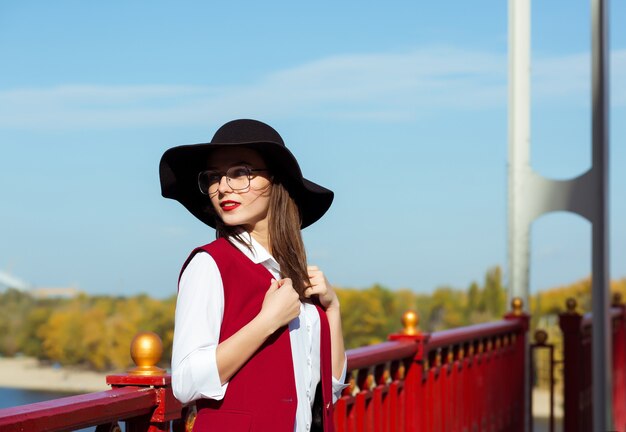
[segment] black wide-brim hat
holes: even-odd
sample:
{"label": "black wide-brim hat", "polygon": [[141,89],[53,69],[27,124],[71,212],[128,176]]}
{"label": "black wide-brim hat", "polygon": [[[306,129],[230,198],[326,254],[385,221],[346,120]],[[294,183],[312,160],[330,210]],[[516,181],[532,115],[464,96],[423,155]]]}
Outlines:
{"label": "black wide-brim hat", "polygon": [[334,196],[332,191],[304,178],[296,158],[287,148],[278,132],[268,125],[259,121],[247,119],[241,119],[228,122],[219,128],[209,143],[179,146],[168,149],[162,156],[159,167],[162,197],[177,200],[202,222],[214,228],[216,215],[211,206],[210,198],[200,192],[197,181],[198,173],[206,169],[209,156],[212,152],[225,148],[245,147],[256,150],[266,162],[274,180],[283,184],[298,207],[302,218],[302,228],[309,226],[322,217],[330,207]]}

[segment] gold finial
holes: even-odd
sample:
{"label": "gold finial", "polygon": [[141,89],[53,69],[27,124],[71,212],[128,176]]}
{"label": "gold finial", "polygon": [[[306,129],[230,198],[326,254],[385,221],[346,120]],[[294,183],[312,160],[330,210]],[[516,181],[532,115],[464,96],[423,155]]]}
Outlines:
{"label": "gold finial", "polygon": [[465,352],[463,347],[461,346],[458,351],[457,356],[458,359],[461,360],[464,358]]}
{"label": "gold finial", "polygon": [[511,307],[513,315],[522,315],[523,309],[523,300],[519,297],[514,297],[511,301]]}
{"label": "gold finial", "polygon": [[397,374],[399,380],[400,380],[404,379],[406,371],[404,364],[401,364],[399,368]]}
{"label": "gold finial", "polygon": [[137,366],[129,370],[129,373],[133,375],[161,375],[165,373],[165,370],[156,366],[160,360],[162,355],[163,349],[162,341],[158,335],[152,332],[145,331],[137,333],[133,339],[130,350],[131,357]]}
{"label": "gold finial", "polygon": [[442,363],[442,361],[441,350],[438,350],[435,357],[435,367],[440,367]]}
{"label": "gold finial", "polygon": [[351,395],[352,394],[355,392],[356,386],[356,381],[354,377],[351,377],[348,384],[348,388]]}
{"label": "gold finial", "polygon": [[101,430],[104,432],[121,432],[121,429],[118,423],[116,422],[105,425],[103,425],[99,426],[99,430]]}
{"label": "gold finial", "polygon": [[537,329],[534,334],[534,338],[536,343],[539,345],[544,345],[548,339],[548,335],[546,331],[542,329]]}
{"label": "gold finial", "polygon": [[622,296],[621,292],[617,291],[619,292],[614,292],[612,298],[612,305],[614,306],[618,306],[622,305]]}
{"label": "gold finial", "polygon": [[404,328],[403,333],[406,335],[415,335],[420,334],[417,327],[419,322],[419,315],[415,311],[409,310],[403,314],[402,319],[402,323]]}
{"label": "gold finial", "polygon": [[566,305],[567,313],[572,314],[576,313],[577,303],[577,302],[575,298],[574,298],[571,297],[566,300]]}
{"label": "gold finial", "polygon": [[451,364],[454,360],[453,350],[454,349],[450,348],[447,353],[446,363]]}
{"label": "gold finial", "polygon": [[[375,380],[373,374],[368,374],[365,383],[365,387],[368,391],[369,390],[373,388],[375,384]],[[363,390],[365,389],[360,389]]]}
{"label": "gold finial", "polygon": [[382,382],[385,383],[391,382],[391,377],[390,373],[388,369],[385,369],[382,375]]}

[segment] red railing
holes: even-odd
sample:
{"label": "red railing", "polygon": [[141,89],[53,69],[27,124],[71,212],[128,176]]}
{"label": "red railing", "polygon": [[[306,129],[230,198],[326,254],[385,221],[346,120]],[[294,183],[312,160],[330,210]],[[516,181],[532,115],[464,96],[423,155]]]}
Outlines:
{"label": "red railing", "polygon": [[162,344],[158,335],[150,332],[141,332],[135,336],[130,348],[132,359],[138,365],[126,374],[106,376],[106,383],[112,386],[111,390],[63,398],[5,409],[0,409],[0,431],[5,432],[67,431],[96,426],[96,432],[120,432],[119,421],[125,421],[126,432],[163,432],[172,430],[176,432],[190,431],[195,417],[195,406],[183,406],[174,398],[171,388],[171,376],[162,369],[155,366],[159,361],[162,353]]}
{"label": "red railing", "polygon": [[[582,315],[576,312],[576,303],[574,299],[567,299],[567,311],[559,316],[559,324],[563,334],[564,431],[568,432],[587,431],[592,430],[592,380],[591,373],[592,367],[591,334],[592,318],[591,314]],[[613,351],[612,364],[606,367],[612,367],[613,383],[613,409],[614,425],[616,430],[626,430],[626,308],[621,302],[621,298],[616,296],[610,312],[613,325],[612,339]]]}
{"label": "red railing", "polygon": [[[528,316],[521,313],[521,303],[514,303],[514,310],[501,321],[426,334],[416,331],[417,316],[413,313],[404,314],[404,332],[389,336],[388,342],[347,351],[350,385],[335,406],[335,423],[338,431],[519,431],[524,430],[524,416],[529,407],[525,398],[526,338],[528,327]],[[172,396],[170,375],[159,373],[152,365],[139,363],[132,373],[106,377],[111,390],[0,410],[0,431],[66,431],[97,425],[96,432],[111,432],[119,430],[118,422],[125,421],[127,432],[190,431],[195,417],[195,406],[183,406]],[[578,315],[570,302],[567,314],[561,315],[560,322],[564,337],[565,431],[590,430],[590,335],[591,317]],[[626,430],[626,308],[621,304],[612,309],[613,337],[614,418],[617,430]]]}
{"label": "red railing", "polygon": [[112,432],[120,430],[117,422],[126,421],[126,432],[160,432],[172,430],[176,432],[185,432],[187,422],[192,424],[194,411],[182,406],[173,396],[171,389],[171,375],[151,376],[112,375],[107,377],[107,383],[113,386],[111,390],[63,398],[0,410],[0,431],[7,432],[65,431],[97,426],[96,432]]}
{"label": "red railing", "polygon": [[528,326],[528,317],[522,313],[518,302],[516,312],[507,315],[503,321],[437,332],[430,335],[417,333],[411,323],[405,322],[405,333],[390,336],[389,342],[349,351],[348,368],[351,385],[336,404],[335,421],[338,432],[347,431],[456,431],[469,430],[510,431],[523,430],[526,405],[524,379],[526,334]]}
{"label": "red railing", "polygon": [[[548,432],[554,432],[555,428],[555,371],[556,365],[560,363],[555,357],[555,345],[552,343],[548,343],[548,333],[542,329],[537,329],[534,334],[535,342],[530,344],[530,374],[531,384],[538,376],[538,368],[535,362],[537,351],[541,350],[547,353],[548,375],[549,404],[548,411]],[[529,431],[533,431],[534,420],[532,410],[533,401],[532,400],[532,390],[531,393],[531,400],[529,413],[530,423]]]}
{"label": "red railing", "polygon": [[[469,429],[512,430],[523,413],[523,348],[528,318],[518,313],[512,314],[503,321],[422,335],[416,330],[417,316],[408,312],[404,318],[405,330],[399,334],[391,335],[388,342],[347,351],[349,373],[351,385],[336,404],[335,420],[338,431],[437,431]],[[113,375],[106,378],[112,390],[0,410],[0,431],[64,431],[97,425],[97,432],[112,432],[119,429],[118,422],[124,421],[128,432],[182,431],[191,430],[196,408],[183,406],[172,396],[170,375],[152,375],[152,366],[143,364],[134,369],[137,374]],[[132,352],[138,351],[133,342]],[[508,389],[502,385],[509,381]],[[521,373],[510,373],[511,369]]]}

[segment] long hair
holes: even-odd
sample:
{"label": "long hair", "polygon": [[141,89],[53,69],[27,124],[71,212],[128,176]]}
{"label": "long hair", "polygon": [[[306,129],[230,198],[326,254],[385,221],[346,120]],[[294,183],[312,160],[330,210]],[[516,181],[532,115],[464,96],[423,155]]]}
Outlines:
{"label": "long hair", "polygon": [[[290,278],[294,288],[301,298],[304,298],[304,291],[309,285],[306,254],[300,228],[302,223],[299,210],[295,202],[285,187],[275,179],[271,186],[268,214],[268,224],[270,253],[276,260],[280,266],[282,276]],[[245,246],[250,247],[241,235],[241,228],[237,226],[227,226],[216,214],[216,237],[233,238]]]}
{"label": "long hair", "polygon": [[301,227],[302,219],[297,205],[284,186],[280,182],[275,182],[272,187],[270,199],[268,216],[269,224],[269,241],[271,253],[279,264],[283,275],[292,279],[293,287],[300,296],[304,299],[304,290],[309,286],[306,253],[301,233]]}

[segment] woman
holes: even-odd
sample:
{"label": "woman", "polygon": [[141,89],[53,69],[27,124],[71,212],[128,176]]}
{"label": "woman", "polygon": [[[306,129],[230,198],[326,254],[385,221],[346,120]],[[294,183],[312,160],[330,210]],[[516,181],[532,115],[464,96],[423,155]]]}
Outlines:
{"label": "woman", "polygon": [[332,430],[332,403],[344,387],[346,362],[341,327],[340,307],[336,294],[319,268],[307,265],[300,229],[318,220],[330,207],[333,197],[331,191],[303,178],[298,163],[276,131],[264,123],[253,120],[234,120],[220,127],[210,143],[176,147],[165,151],[160,164],[162,195],[178,201],[203,222],[216,229],[217,240],[194,250],[183,266],[179,280],[172,362],[172,383],[174,394],[183,404],[195,400],[198,411],[194,430],[308,431],[314,426],[312,409],[316,388],[324,430]]}

